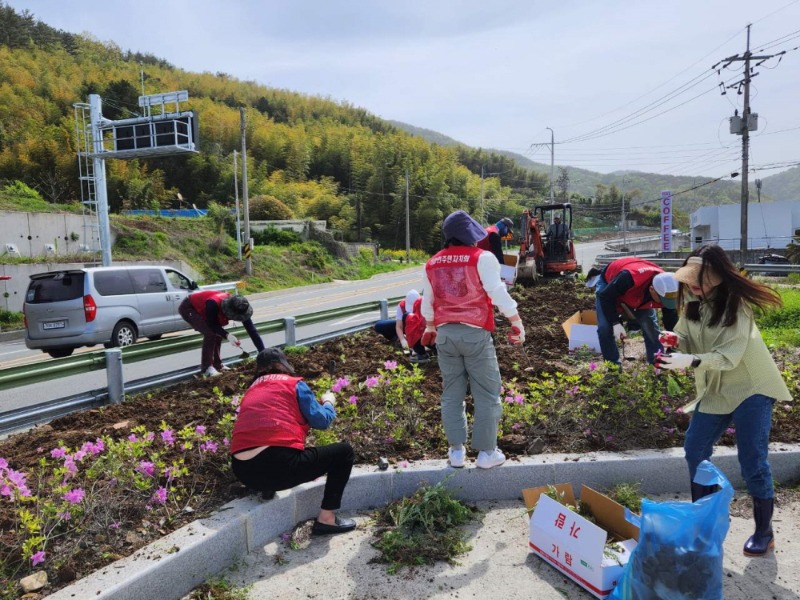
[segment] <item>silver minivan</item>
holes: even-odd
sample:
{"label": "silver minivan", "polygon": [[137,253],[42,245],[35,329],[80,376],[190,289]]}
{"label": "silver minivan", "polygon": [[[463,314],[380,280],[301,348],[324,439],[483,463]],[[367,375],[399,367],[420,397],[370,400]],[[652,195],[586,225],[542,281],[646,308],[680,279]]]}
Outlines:
{"label": "silver minivan", "polygon": [[198,285],[183,273],[172,268],[160,266],[110,266],[45,272],[32,275],[23,306],[26,330],[25,344],[29,349],[40,349],[55,358],[70,356],[75,348],[103,344],[107,347],[120,347],[132,344],[141,337],[158,340],[164,333],[189,328],[177,310],[181,302],[191,291],[198,289]]}

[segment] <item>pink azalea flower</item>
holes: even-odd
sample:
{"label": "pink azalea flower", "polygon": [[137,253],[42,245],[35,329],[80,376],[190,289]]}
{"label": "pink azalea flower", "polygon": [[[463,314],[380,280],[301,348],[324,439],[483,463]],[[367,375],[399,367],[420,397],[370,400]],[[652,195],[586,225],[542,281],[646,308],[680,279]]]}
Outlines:
{"label": "pink azalea flower", "polygon": [[408,468],[409,464],[409,462],[404,460],[402,461],[401,461],[397,464],[398,468]]}
{"label": "pink azalea flower", "polygon": [[52,450],[50,454],[52,458],[63,458],[66,456],[67,452],[66,448],[62,446],[63,447],[56,448]]}
{"label": "pink azalea flower", "polygon": [[161,436],[162,440],[167,446],[171,446],[175,443],[175,439],[173,431],[170,428],[161,432]]}
{"label": "pink azalea flower", "polygon": [[134,443],[138,441],[138,439],[136,435],[134,434],[130,434],[127,439],[129,440],[127,441]]}
{"label": "pink azalea flower", "polygon": [[70,521],[72,516],[70,511],[64,511],[62,512],[58,512],[57,515],[60,518],[65,521]]}
{"label": "pink azalea flower", "polygon": [[346,376],[338,379],[331,387],[331,390],[336,393],[340,392],[343,388],[349,386],[349,380]]}
{"label": "pink azalea flower", "polygon": [[8,463],[6,459],[0,457],[0,469],[5,469],[8,467]]}
{"label": "pink azalea flower", "polygon": [[358,400],[357,396],[356,395],[352,395],[348,400],[349,404],[354,405],[356,405]]}
{"label": "pink azalea flower", "polygon": [[120,522],[112,522],[109,526],[109,528],[114,530],[119,529],[121,525]]}
{"label": "pink azalea flower", "polygon": [[206,427],[202,425],[198,425],[195,429],[195,434],[199,436],[205,435],[206,431]]}
{"label": "pink azalea flower", "polygon": [[149,442],[154,440],[155,438],[155,434],[152,432],[147,432],[144,437],[145,441],[147,441]]}
{"label": "pink azalea flower", "polygon": [[207,441],[201,444],[200,449],[213,454],[217,452],[218,448],[218,444],[212,440]]}
{"label": "pink azalea flower", "polygon": [[31,557],[32,566],[36,566],[41,563],[45,561],[46,557],[46,553],[43,551],[39,551],[34,554]]}
{"label": "pink azalea flower", "polygon": [[152,498],[153,501],[159,504],[165,504],[167,500],[167,490],[163,486],[158,488],[158,489],[154,494]]}
{"label": "pink azalea flower", "polygon": [[226,448],[230,446],[230,442],[229,438],[225,437],[224,437],[222,441],[224,447],[226,447]]}
{"label": "pink azalea flower", "polygon": [[78,504],[82,501],[85,496],[85,491],[81,488],[76,488],[64,494],[63,499],[72,504]]}
{"label": "pink azalea flower", "polygon": [[368,389],[372,389],[378,385],[380,380],[379,377],[375,376],[371,376],[366,379],[365,384]]}
{"label": "pink azalea flower", "polygon": [[596,370],[598,367],[597,363],[593,361],[589,363],[589,370],[592,371]]}
{"label": "pink azalea flower", "polygon": [[397,369],[397,361],[388,360],[384,362],[384,367],[388,370],[393,370]]}
{"label": "pink azalea flower", "polygon": [[140,461],[139,465],[136,466],[134,470],[140,473],[149,477],[153,477],[155,473],[155,466],[152,462],[148,461]]}
{"label": "pink azalea flower", "polygon": [[731,427],[730,427],[726,429],[725,433],[731,435],[735,434],[735,428]]}

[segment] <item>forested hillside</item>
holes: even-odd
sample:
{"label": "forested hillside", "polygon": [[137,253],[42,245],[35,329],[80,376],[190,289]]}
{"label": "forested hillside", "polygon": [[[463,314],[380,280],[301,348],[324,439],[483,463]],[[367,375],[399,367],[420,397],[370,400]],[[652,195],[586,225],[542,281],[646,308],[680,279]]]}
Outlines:
{"label": "forested hillside", "polygon": [[[141,208],[174,208],[182,201],[204,208],[213,202],[231,206],[234,201],[233,150],[241,150],[240,107],[246,110],[249,195],[259,212],[256,218],[323,218],[346,239],[377,240],[384,248],[405,246],[406,172],[408,179],[412,247],[435,250],[440,242],[437,224],[451,211],[460,207],[480,216],[482,188],[488,219],[516,213],[533,201],[521,193],[543,188],[544,177],[515,166],[513,160],[479,151],[470,153],[465,165],[461,150],[436,145],[402,131],[358,107],[242,81],[224,73],[190,73],[152,56],[125,52],[114,45],[50,28],[25,11],[20,15],[9,6],[0,6],[0,180],[19,180],[39,191],[48,202],[67,203],[81,201],[76,162],[74,103],[87,101],[90,92],[102,96],[104,117],[115,120],[137,115],[142,69],[146,94],[188,89],[189,101],[183,109],[197,112],[200,125],[200,153],[189,156],[106,162],[110,212]],[[502,185],[497,178],[480,179],[481,163],[513,177],[517,191]]]}

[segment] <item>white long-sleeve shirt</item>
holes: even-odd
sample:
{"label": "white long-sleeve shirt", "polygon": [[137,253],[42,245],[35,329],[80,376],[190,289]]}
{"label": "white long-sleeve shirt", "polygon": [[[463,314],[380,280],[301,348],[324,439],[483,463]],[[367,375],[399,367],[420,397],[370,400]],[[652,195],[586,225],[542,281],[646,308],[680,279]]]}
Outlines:
{"label": "white long-sleeve shirt", "polygon": [[[517,302],[509,295],[506,285],[500,277],[500,265],[494,255],[488,251],[482,251],[477,262],[477,269],[483,288],[493,303],[506,318],[511,317],[517,314]],[[421,313],[430,324],[434,323],[433,294],[433,289],[426,270],[423,275]]]}

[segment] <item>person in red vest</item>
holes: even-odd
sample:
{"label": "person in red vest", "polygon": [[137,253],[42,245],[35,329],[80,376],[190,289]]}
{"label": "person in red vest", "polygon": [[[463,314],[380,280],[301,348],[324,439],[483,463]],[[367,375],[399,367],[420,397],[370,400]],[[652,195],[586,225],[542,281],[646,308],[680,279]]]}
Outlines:
{"label": "person in red vest", "polygon": [[485,237],[477,242],[477,247],[490,252],[496,257],[500,265],[504,265],[504,255],[502,245],[502,239],[513,234],[513,223],[510,218],[506,217],[485,229],[486,234]]}
{"label": "person in red vest", "polygon": [[491,253],[476,247],[477,242],[485,237],[484,228],[464,211],[456,211],[445,219],[442,227],[446,246],[426,263],[421,314],[428,321],[421,342],[428,347],[436,346],[443,383],[441,410],[444,429],[450,447],[448,453],[449,464],[456,468],[464,467],[467,426],[465,399],[469,387],[474,403],[474,416],[471,446],[478,451],[476,466],[486,469],[503,464],[506,458],[497,446],[498,425],[503,412],[500,398],[501,380],[492,334],[495,328],[494,305],[508,319],[512,327],[507,340],[516,346],[525,341],[525,331],[514,300],[510,296],[500,276],[500,265]]}
{"label": "person in red vest", "polygon": [[349,532],[357,526],[354,520],[337,517],[336,512],[341,506],[342,499],[354,462],[354,451],[349,443],[341,442],[318,447],[305,447],[305,439],[310,428],[327,429],[336,417],[334,394],[329,391],[322,395],[319,402],[302,378],[298,377],[282,351],[276,347],[259,351],[256,361],[256,377],[242,398],[231,441],[232,469],[235,476],[247,487],[262,492],[265,498],[270,498],[278,490],[286,490],[327,474],[320,511],[311,529],[314,534],[335,534]]}
{"label": "person in red vest", "polygon": [[223,327],[231,321],[240,321],[245,328],[250,338],[258,351],[264,350],[265,346],[251,319],[253,311],[252,307],[245,297],[222,291],[203,290],[192,293],[183,300],[179,307],[180,316],[194,329],[204,336],[201,354],[201,373],[209,377],[219,375],[221,371],[230,369],[222,364],[220,354],[222,339],[226,339],[237,348],[241,348],[241,343],[232,333],[226,332]]}
{"label": "person in red vest", "polygon": [[624,340],[627,334],[620,318],[637,322],[642,331],[648,362],[653,364],[656,354],[664,348],[659,340],[660,331],[655,309],[660,308],[666,330],[671,330],[677,321],[676,301],[678,289],[678,283],[673,274],[664,272],[662,268],[653,263],[637,257],[626,257],[612,261],[596,277],[596,309],[598,324],[598,337],[604,361],[620,364],[619,350],[616,342]]}
{"label": "person in red vest", "polygon": [[417,290],[413,289],[407,293],[405,298],[397,306],[395,319],[380,320],[375,323],[374,330],[391,342],[399,342],[405,351],[412,351],[411,362],[418,363],[428,362],[430,358],[428,351],[421,343],[421,339],[425,326],[425,321],[420,314],[421,296]]}

